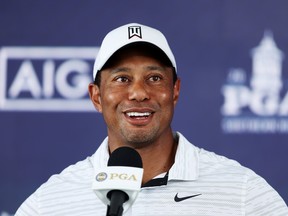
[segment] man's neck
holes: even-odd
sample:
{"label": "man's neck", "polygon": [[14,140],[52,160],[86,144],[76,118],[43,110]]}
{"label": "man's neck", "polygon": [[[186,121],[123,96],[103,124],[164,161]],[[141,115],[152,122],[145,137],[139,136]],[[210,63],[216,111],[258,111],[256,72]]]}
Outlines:
{"label": "man's neck", "polygon": [[129,146],[137,150],[141,157],[143,164],[144,173],[143,178],[142,184],[144,184],[158,175],[163,173],[168,172],[174,163],[175,156],[178,142],[177,134],[173,134],[171,130],[164,135],[160,137],[162,138],[151,143],[143,145],[137,145],[125,144],[117,139],[109,137],[111,139],[108,141],[109,145],[109,150],[112,151],[122,146]]}
{"label": "man's neck", "polygon": [[151,145],[151,147],[147,148],[140,149],[136,149],[139,153],[141,156],[143,163],[144,172],[142,184],[146,183],[158,175],[163,173],[168,172],[174,163],[175,156],[177,148],[178,141],[177,138],[172,136],[172,137],[173,138],[168,141],[166,139],[166,143],[162,143],[157,145]]}

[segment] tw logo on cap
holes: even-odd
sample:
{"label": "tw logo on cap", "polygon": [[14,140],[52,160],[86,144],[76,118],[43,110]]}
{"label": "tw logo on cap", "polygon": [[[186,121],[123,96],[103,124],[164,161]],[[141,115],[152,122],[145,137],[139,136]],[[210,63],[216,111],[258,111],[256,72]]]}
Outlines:
{"label": "tw logo on cap", "polygon": [[129,39],[130,39],[135,36],[140,38],[141,40],[142,38],[141,27],[139,26],[131,26],[129,27],[128,28],[128,35]]}

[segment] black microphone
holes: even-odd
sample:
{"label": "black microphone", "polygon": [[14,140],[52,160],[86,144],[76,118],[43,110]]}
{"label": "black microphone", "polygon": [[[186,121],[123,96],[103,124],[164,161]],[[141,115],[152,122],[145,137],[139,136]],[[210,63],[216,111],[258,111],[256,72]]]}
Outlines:
{"label": "black microphone", "polygon": [[[113,151],[108,161],[108,166],[116,166],[133,167],[142,168],[143,166],[141,157],[137,151],[132,148],[128,147],[121,147]],[[107,216],[118,216],[122,215],[123,211],[123,203],[130,199],[129,198],[128,194],[124,191],[120,190],[112,190],[108,192],[107,196],[110,200],[110,205],[108,205],[107,210]]]}
{"label": "black microphone", "polygon": [[141,157],[137,151],[132,148],[128,147],[121,147],[113,151],[108,161],[107,167],[104,167],[95,169],[96,173],[94,178],[92,187],[94,191],[98,197],[103,203],[107,205],[107,209],[106,216],[120,216],[133,204],[136,199],[141,187],[143,172],[143,168],[142,161]]}

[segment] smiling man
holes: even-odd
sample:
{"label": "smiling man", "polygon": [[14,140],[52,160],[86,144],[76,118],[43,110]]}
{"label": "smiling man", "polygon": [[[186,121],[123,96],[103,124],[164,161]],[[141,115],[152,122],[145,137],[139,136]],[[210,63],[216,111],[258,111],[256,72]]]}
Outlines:
{"label": "smiling man", "polygon": [[144,174],[143,183],[164,172],[167,172],[173,163],[177,144],[173,136],[172,130],[170,126],[172,119],[174,108],[178,99],[180,82],[179,79],[175,79],[175,69],[169,60],[160,49],[152,45],[138,42],[138,43],[127,45],[116,52],[96,75],[96,84],[90,84],[89,89],[91,98],[97,110],[102,113],[108,128],[108,138],[109,148],[111,152],[122,146],[129,146],[138,150],[144,163]]}
{"label": "smiling man", "polygon": [[248,215],[252,216],[263,215],[288,215],[287,206],[277,192],[262,178],[249,169],[242,166],[237,162],[199,148],[190,143],[181,133],[172,131],[171,124],[175,107],[179,98],[180,86],[180,81],[177,76],[177,69],[174,56],[164,36],[160,31],[144,25],[133,23],[119,27],[107,34],[103,41],[94,66],[93,77],[95,81],[89,85],[89,92],[91,100],[96,108],[103,116],[106,123],[108,136],[102,143],[94,155],[67,168],[62,173],[53,176],[23,203],[15,215],[105,215],[107,207],[95,195],[91,186],[95,169],[106,167],[110,154],[120,147],[128,146],[134,149],[141,155],[144,171],[141,190],[135,202],[124,215],[146,216],[167,215],[227,216]]}

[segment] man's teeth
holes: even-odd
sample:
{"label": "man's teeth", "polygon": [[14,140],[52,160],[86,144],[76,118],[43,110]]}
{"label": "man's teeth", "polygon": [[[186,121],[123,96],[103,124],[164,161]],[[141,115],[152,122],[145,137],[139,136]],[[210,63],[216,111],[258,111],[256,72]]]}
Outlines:
{"label": "man's teeth", "polygon": [[130,117],[144,117],[145,115],[145,117],[150,115],[152,113],[148,112],[129,112],[126,114]]}

